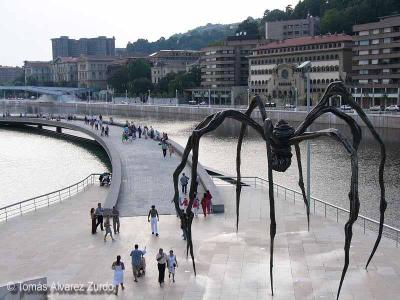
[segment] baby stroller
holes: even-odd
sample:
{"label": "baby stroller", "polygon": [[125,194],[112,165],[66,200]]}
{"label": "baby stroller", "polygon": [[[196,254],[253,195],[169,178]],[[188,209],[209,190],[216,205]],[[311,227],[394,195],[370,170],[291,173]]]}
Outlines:
{"label": "baby stroller", "polygon": [[108,172],[104,173],[99,176],[100,186],[109,185],[111,184],[111,173],[106,173]]}
{"label": "baby stroller", "polygon": [[145,259],[142,255],[141,260],[141,261],[138,273],[138,277],[144,276],[145,275],[146,263]]}

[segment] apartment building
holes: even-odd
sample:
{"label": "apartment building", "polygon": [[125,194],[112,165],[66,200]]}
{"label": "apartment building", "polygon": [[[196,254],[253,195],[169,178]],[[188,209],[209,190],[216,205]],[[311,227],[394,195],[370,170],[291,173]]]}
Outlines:
{"label": "apartment building", "polygon": [[287,20],[283,21],[265,22],[265,36],[266,40],[281,40],[301,37],[306,36],[315,36],[320,34],[320,18],[308,15],[306,19]]}
{"label": "apartment building", "polygon": [[11,83],[16,79],[22,75],[23,75],[23,70],[21,67],[1,66],[0,64],[0,84],[6,84]]}
{"label": "apartment building", "polygon": [[25,81],[26,85],[35,84],[41,85],[45,85],[53,81],[52,74],[52,62],[50,61],[24,61],[25,79]]}
{"label": "apartment building", "polygon": [[208,47],[202,49],[204,54],[201,59],[202,79],[201,86],[206,89],[213,88],[224,88],[236,86],[247,86],[249,73],[248,55],[250,55],[255,47],[262,42],[254,36],[233,36],[227,38],[227,40],[217,45]]}
{"label": "apartment building", "polygon": [[107,88],[107,72],[108,66],[114,62],[115,58],[111,57],[99,57],[87,56],[83,56],[78,59],[78,87],[90,88],[100,90]]}
{"label": "apartment building", "polygon": [[104,36],[100,36],[96,38],[89,38],[71,39],[67,36],[62,36],[59,38],[55,38],[51,39],[52,45],[52,51],[53,59],[56,59],[58,57],[80,57],[81,55],[88,56],[115,56],[115,37],[109,38]]}
{"label": "apartment building", "polygon": [[151,71],[152,83],[156,84],[169,73],[187,72],[188,66],[192,66],[199,63],[199,61],[202,51],[184,50],[161,50],[149,55],[148,59],[152,65]]}
{"label": "apartment building", "polygon": [[78,63],[79,59],[71,57],[57,57],[53,62],[53,69],[52,74],[53,78],[53,82],[59,85],[75,87],[79,86],[78,85]]}
{"label": "apartment building", "polygon": [[383,17],[377,22],[362,24],[353,26],[354,35],[353,36],[353,73],[352,77],[354,86],[353,91],[353,95],[362,106],[367,108],[372,106],[379,105],[383,107],[393,104],[400,103],[399,99],[400,95],[400,15]]}
{"label": "apartment building", "polygon": [[304,74],[296,69],[302,62],[311,61],[311,68],[310,73],[312,102],[315,103],[322,95],[329,83],[339,80],[349,83],[351,74],[352,48],[352,36],[341,34],[334,35],[304,37],[272,42],[258,47],[254,49],[253,54],[249,57],[250,65],[249,87],[252,93],[256,93],[265,99],[274,100],[275,102],[292,103],[298,99],[298,105],[304,105],[306,97],[306,84]]}

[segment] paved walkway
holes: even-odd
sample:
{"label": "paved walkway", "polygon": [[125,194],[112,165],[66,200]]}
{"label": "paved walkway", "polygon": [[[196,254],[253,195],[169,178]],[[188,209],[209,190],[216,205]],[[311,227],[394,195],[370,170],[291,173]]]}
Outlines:
{"label": "paved walkway", "polygon": [[[69,295],[51,294],[51,299],[236,299],[335,299],[336,292],[343,263],[343,225],[312,215],[311,231],[307,232],[304,208],[282,200],[277,201],[277,231],[275,250],[275,297],[271,297],[269,286],[268,265],[269,258],[268,211],[267,191],[244,188],[239,234],[235,234],[234,206],[234,189],[230,187],[219,187],[220,192],[225,200],[226,213],[212,216],[206,219],[200,216],[194,220],[193,229],[198,275],[194,278],[190,261],[186,261],[184,253],[185,244],[180,238],[179,220],[174,216],[160,216],[160,238],[152,237],[146,217],[126,217],[121,219],[121,233],[113,243],[109,240],[105,243],[100,233],[94,236],[90,234],[89,208],[106,197],[107,190],[96,186],[68,200],[0,224],[0,271],[0,283],[34,277],[48,276],[48,283],[85,283],[92,281],[99,283],[111,283],[113,274],[110,266],[116,255],[120,254],[126,265],[125,280],[126,289],[117,298],[113,295]],[[400,294],[400,254],[393,241],[384,239],[368,271],[364,271],[364,265],[374,241],[375,233],[364,235],[358,227],[355,231],[351,252],[351,263],[343,288],[341,299],[398,299]],[[179,264],[175,284],[167,279],[164,287],[160,288],[157,282],[156,252],[159,247],[175,250]],[[129,253],[135,242],[142,247],[147,245],[147,275],[134,284],[130,264]]]}
{"label": "paved walkway", "polygon": [[[109,138],[104,138],[105,143],[111,143],[118,152],[121,158],[122,166],[122,180],[118,203],[118,207],[122,216],[134,216],[147,215],[152,204],[155,204],[160,214],[175,214],[175,209],[171,202],[174,194],[172,179],[172,175],[182,158],[174,153],[171,158],[167,152],[167,158],[163,158],[161,147],[156,141],[150,139],[138,138],[132,142],[121,142],[122,128],[117,126],[110,126],[110,134]],[[90,125],[84,125],[83,121],[73,121],[74,124],[90,128]],[[186,168],[185,172],[190,178],[190,168]],[[96,132],[100,135],[100,131],[92,130]]]}

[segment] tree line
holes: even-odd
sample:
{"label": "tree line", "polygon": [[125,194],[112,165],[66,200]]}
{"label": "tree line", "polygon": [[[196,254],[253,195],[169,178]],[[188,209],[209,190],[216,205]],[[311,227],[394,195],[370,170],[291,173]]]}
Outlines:
{"label": "tree line", "polygon": [[127,93],[131,96],[141,96],[146,95],[150,90],[153,96],[168,97],[175,97],[176,90],[181,92],[187,89],[198,87],[200,86],[201,78],[201,74],[200,67],[196,66],[194,67],[188,72],[169,73],[156,84],[153,84],[151,78],[151,66],[145,59],[138,59],[122,66],[108,78],[108,84],[114,89],[115,93]]}
{"label": "tree line", "polygon": [[378,21],[379,17],[400,13],[400,0],[302,0],[293,8],[290,4],[283,10],[265,10],[262,19],[254,19],[250,17],[239,24],[237,31],[245,31],[251,34],[257,34],[262,37],[265,36],[265,22],[279,21],[297,19],[304,19],[307,15],[311,15],[315,17],[320,17],[320,28],[321,34],[334,33],[341,33],[352,34],[352,26],[356,24],[360,24]]}

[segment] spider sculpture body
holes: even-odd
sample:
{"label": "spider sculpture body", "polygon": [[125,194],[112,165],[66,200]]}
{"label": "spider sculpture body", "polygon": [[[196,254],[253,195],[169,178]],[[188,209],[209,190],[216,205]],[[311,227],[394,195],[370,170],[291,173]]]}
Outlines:
{"label": "spider sculpture body", "polygon": [[[356,111],[380,146],[381,158],[379,170],[380,200],[380,215],[378,235],[366,265],[367,268],[381,240],[384,221],[384,214],[386,209],[385,190],[383,176],[386,157],[385,147],[379,135],[362,109],[352,97],[341,82],[333,82],[327,88],[323,96],[316,106],[308,113],[305,119],[296,129],[292,127],[284,120],[279,120],[274,126],[272,122],[267,116],[264,104],[258,96],[254,96],[245,113],[234,110],[226,110],[210,115],[197,125],[189,139],[182,156],[182,160],[176,169],[173,175],[174,188],[175,192],[173,201],[177,212],[181,220],[187,239],[187,255],[190,253],[195,274],[196,270],[194,258],[191,226],[194,215],[192,209],[196,185],[199,143],[203,135],[214,130],[221,125],[226,118],[234,119],[241,123],[240,135],[238,140],[236,162],[237,175],[236,188],[236,230],[238,230],[241,187],[241,149],[244,136],[248,126],[254,129],[265,142],[267,153],[269,190],[270,220],[270,275],[271,291],[273,296],[273,266],[274,240],[276,232],[275,205],[273,186],[273,171],[284,172],[290,167],[292,156],[292,146],[294,146],[297,159],[299,175],[299,183],[306,209],[308,225],[309,230],[309,220],[310,210],[305,191],[302,172],[301,157],[299,143],[303,141],[325,137],[333,138],[343,145],[351,158],[351,178],[349,195],[349,218],[345,225],[344,263],[337,294],[338,299],[349,264],[349,254],[352,237],[352,227],[358,216],[360,204],[358,193],[358,147],[361,141],[361,129],[355,119],[334,107],[329,105],[329,99],[333,96],[341,96],[344,101]],[[331,113],[342,119],[351,130],[352,140],[350,141],[338,130],[333,128],[312,132],[306,131],[317,118],[326,113]],[[178,177],[186,165],[190,152],[192,152],[192,170],[189,197],[189,204],[185,213],[179,209],[179,200]],[[261,113],[262,126],[251,118],[251,114],[257,107]]]}

